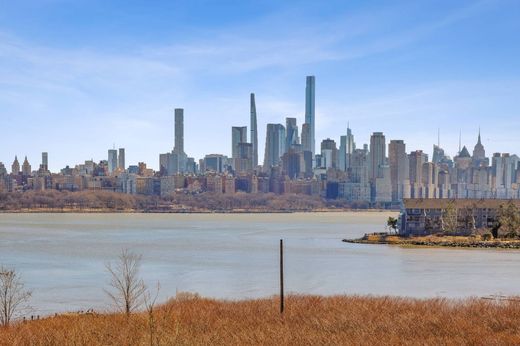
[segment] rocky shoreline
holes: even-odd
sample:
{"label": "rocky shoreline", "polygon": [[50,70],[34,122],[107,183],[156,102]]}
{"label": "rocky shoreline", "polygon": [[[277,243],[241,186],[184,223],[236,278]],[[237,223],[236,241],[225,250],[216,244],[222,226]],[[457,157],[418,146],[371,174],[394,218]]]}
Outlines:
{"label": "rocky shoreline", "polygon": [[405,246],[432,247],[472,248],[489,248],[512,249],[520,249],[520,240],[505,240],[501,239],[483,240],[478,237],[450,236],[404,237],[396,235],[372,234],[366,234],[363,238],[357,239],[343,239],[343,242],[358,244],[379,244]]}

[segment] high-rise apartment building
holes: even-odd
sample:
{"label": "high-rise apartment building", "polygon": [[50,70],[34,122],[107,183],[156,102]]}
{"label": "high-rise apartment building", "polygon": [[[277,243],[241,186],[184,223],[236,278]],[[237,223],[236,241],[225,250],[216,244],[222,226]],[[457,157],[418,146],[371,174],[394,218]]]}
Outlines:
{"label": "high-rise apartment building", "polygon": [[285,151],[288,152],[294,145],[298,145],[299,143],[298,129],[297,122],[296,118],[288,118],[290,117],[286,118],[286,140]]}
{"label": "high-rise apartment building", "polygon": [[382,171],[381,166],[385,165],[386,157],[386,140],[384,134],[381,132],[374,132],[370,139],[369,164],[369,177],[372,183],[377,178],[382,176]]}
{"label": "high-rise apartment building", "polygon": [[264,160],[264,170],[267,170],[271,167],[279,165],[281,157],[285,151],[285,127],[281,124],[267,124],[266,137],[266,142]]}
{"label": "high-rise apartment building", "polygon": [[109,174],[113,174],[117,168],[118,163],[117,156],[117,150],[113,149],[109,149],[108,152],[108,172]]}
{"label": "high-rise apartment building", "polygon": [[118,168],[123,171],[126,169],[125,154],[125,149],[123,148],[119,148],[118,163]]}
{"label": "high-rise apartment building", "polygon": [[11,167],[11,173],[14,175],[18,175],[20,172],[20,166],[19,162],[17,158],[17,156],[15,156],[15,158]]}
{"label": "high-rise apartment building", "polygon": [[174,110],[175,125],[174,130],[175,128],[174,135],[175,135],[174,140],[175,144],[174,145],[174,152],[179,154],[184,153],[184,110],[180,108],[178,108]]}
{"label": "high-rise apartment building", "polygon": [[405,191],[409,190],[409,171],[408,156],[406,152],[406,145],[403,140],[391,140],[389,146],[388,155],[390,171],[390,175],[392,190],[392,201],[396,202],[405,197],[409,197]]}
{"label": "high-rise apartment building", "polygon": [[321,142],[321,151],[322,161],[323,161],[321,166],[326,169],[331,168],[337,168],[338,162],[338,152],[336,144],[334,140],[328,138]]}
{"label": "high-rise apartment building", "polygon": [[421,149],[409,153],[409,176],[411,188],[411,198],[422,198],[423,189],[422,188],[422,183],[423,179],[422,177],[423,173],[422,166],[427,160]]}
{"label": "high-rise apartment building", "polygon": [[351,158],[352,154],[355,149],[354,137],[351,130],[349,126],[347,126],[347,136],[341,136],[340,138],[339,159],[338,157],[339,170],[346,171],[350,166]]}
{"label": "high-rise apartment building", "polygon": [[232,139],[231,143],[232,147],[232,158],[235,159],[239,158],[239,144],[242,143],[247,143],[247,127],[243,126],[243,127],[232,126]]}
{"label": "high-rise apartment building", "polygon": [[27,157],[26,155],[23,163],[22,166],[22,174],[25,178],[26,177],[30,176],[32,171],[31,166],[28,161]]}

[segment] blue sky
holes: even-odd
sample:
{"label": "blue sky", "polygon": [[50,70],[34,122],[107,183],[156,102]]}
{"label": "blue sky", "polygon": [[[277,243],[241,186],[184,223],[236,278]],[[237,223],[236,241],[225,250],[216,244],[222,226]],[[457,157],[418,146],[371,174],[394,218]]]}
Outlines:
{"label": "blue sky", "polygon": [[487,153],[500,152],[520,153],[518,134],[520,127],[520,2],[515,0],[455,1],[108,1],[60,0],[16,1],[0,0],[0,160],[10,166],[15,155],[28,157],[35,168],[40,162],[40,153],[48,150],[51,169],[55,170],[90,159],[106,159],[106,152],[114,144],[127,149],[127,165],[143,161],[158,168],[158,154],[173,149],[173,108],[185,108],[185,147],[188,155],[199,158],[208,153],[231,154],[230,126],[249,126],[249,92],[256,92],[262,160],[266,123],[285,123],[285,116],[298,117],[299,126],[303,122],[305,75],[316,75],[317,141],[329,137],[338,141],[349,121],[358,146],[368,142],[371,131],[383,131],[388,139],[405,139],[408,151],[422,149],[429,153],[437,139],[437,129],[441,128],[441,145],[454,155],[458,146],[458,133],[462,129],[462,142],[472,149],[480,126]]}

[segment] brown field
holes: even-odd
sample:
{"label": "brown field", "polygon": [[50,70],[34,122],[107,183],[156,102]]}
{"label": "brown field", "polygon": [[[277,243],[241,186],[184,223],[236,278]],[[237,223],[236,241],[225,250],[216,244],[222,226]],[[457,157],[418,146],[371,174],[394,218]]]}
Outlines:
{"label": "brown field", "polygon": [[520,302],[512,300],[499,302],[480,299],[458,300],[433,299],[421,300],[404,298],[339,296],[328,297],[308,296],[289,296],[286,301],[286,311],[282,317],[278,310],[277,298],[231,302],[197,298],[174,299],[156,309],[152,318],[146,313],[135,313],[128,318],[121,314],[65,315],[15,325],[9,328],[0,328],[0,345],[334,345],[347,344],[351,345],[410,344],[433,345],[520,345]]}

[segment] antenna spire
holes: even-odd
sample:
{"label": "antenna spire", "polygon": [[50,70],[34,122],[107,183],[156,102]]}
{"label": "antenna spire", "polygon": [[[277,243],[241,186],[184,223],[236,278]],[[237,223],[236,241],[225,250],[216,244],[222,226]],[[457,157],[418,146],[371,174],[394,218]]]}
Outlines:
{"label": "antenna spire", "polygon": [[459,131],[459,155],[461,152],[461,128]]}

